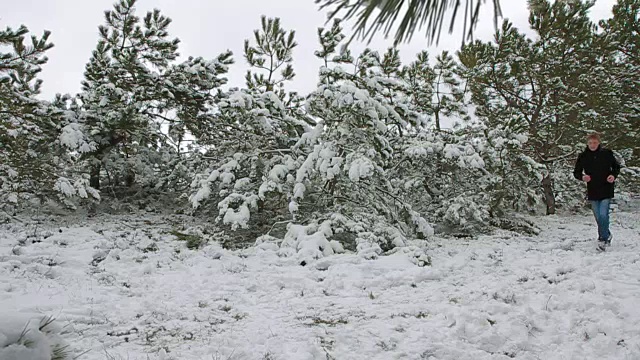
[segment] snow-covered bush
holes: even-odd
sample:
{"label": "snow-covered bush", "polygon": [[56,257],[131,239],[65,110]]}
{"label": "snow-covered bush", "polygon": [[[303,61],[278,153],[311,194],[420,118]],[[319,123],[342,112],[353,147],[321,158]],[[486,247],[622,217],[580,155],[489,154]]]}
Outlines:
{"label": "snow-covered bush", "polygon": [[323,61],[318,88],[308,96],[304,109],[288,106],[280,83],[265,83],[267,77],[248,75],[248,89],[219,93],[214,130],[203,133],[199,140],[207,146],[206,158],[210,167],[195,178],[190,202],[196,208],[209,201],[217,205],[217,220],[234,230],[245,229],[254,237],[269,233],[279,224],[289,223],[287,229],[279,228],[283,248],[303,251],[305,257],[317,257],[332,249],[326,244],[339,238],[343,247],[371,258],[416,239],[429,238],[433,233],[432,223],[441,223],[452,229],[481,229],[489,227],[490,218],[503,216],[511,210],[530,210],[535,204],[541,170],[540,165],[522,153],[528,137],[507,128],[487,129],[475,123],[452,131],[433,130],[429,115],[460,116],[463,121],[466,115],[453,101],[462,101],[462,95],[429,98],[444,91],[435,83],[422,92],[424,83],[444,81],[440,77],[447,76],[446,87],[458,89],[459,83],[453,78],[455,68],[450,57],[441,57],[442,76],[421,76],[429,72],[426,54],[408,68],[402,68],[397,50],[390,50],[382,55],[368,49],[354,59],[347,48],[337,54],[337,48],[342,38],[340,25],[337,21],[331,29],[318,31],[322,48],[315,53]]}
{"label": "snow-covered bush", "polygon": [[626,167],[621,170],[621,178],[618,180],[617,185],[621,191],[625,191],[631,193],[640,194],[640,167]]}
{"label": "snow-covered bush", "polygon": [[343,246],[338,242],[334,240],[327,240],[334,234],[329,220],[319,224],[313,223],[308,225],[290,224],[287,227],[287,231],[281,244],[281,253],[286,254],[287,249],[291,249],[298,255],[301,260],[306,262],[326,256],[344,252]]}
{"label": "snow-covered bush", "polygon": [[430,222],[443,224],[455,228],[466,228],[475,223],[482,222],[488,217],[489,202],[485,192],[479,192],[478,189],[491,177],[487,175],[484,161],[477,146],[463,136],[459,136],[443,132],[423,132],[406,140],[400,150],[402,155],[400,165],[395,167],[392,180],[397,188],[403,189],[403,194],[416,209],[425,214]]}
{"label": "snow-covered bush", "polygon": [[[330,242],[348,222],[354,250],[362,250],[364,245],[377,247],[376,253],[404,244],[408,237],[427,237],[433,233],[427,221],[396,193],[387,178],[387,170],[393,163],[392,138],[416,130],[410,128],[422,125],[405,92],[407,86],[400,78],[400,63],[397,51],[391,50],[381,57],[369,49],[355,60],[347,53],[335,55],[337,45],[342,38],[337,22],[332,29],[319,32],[323,48],[316,53],[327,64],[321,68],[319,88],[308,97],[304,110],[293,105],[294,94],[284,94],[281,82],[264,83],[265,78],[255,75],[248,76],[248,90],[233,90],[219,94],[216,129],[200,140],[210,145],[204,157],[214,159],[211,169],[196,177],[191,202],[196,208],[208,199],[217,203],[219,221],[235,229],[253,227],[255,237],[267,232],[278,222],[292,222],[288,230],[322,225],[324,237]],[[275,37],[272,48],[288,49],[283,37]],[[282,29],[267,29],[277,24],[263,22],[263,34],[276,33]],[[288,239],[283,246],[297,248],[301,240],[291,246]],[[347,73],[342,66],[350,66],[355,73]],[[230,131],[237,135],[234,139],[224,135]],[[266,41],[258,31],[257,42]],[[324,253],[329,248],[324,247],[318,253]]]}
{"label": "snow-covered bush", "polygon": [[[427,238],[433,234],[433,230],[424,217],[412,208],[403,190],[395,187],[391,181],[396,158],[392,142],[424,125],[414,110],[406,93],[407,88],[400,78],[400,63],[397,51],[391,50],[381,56],[367,49],[355,61],[346,56],[338,57],[333,67],[321,67],[321,81],[318,88],[308,99],[307,110],[311,116],[319,120],[315,128],[304,134],[296,145],[295,150],[306,154],[304,161],[296,171],[295,183],[289,207],[296,222],[312,222],[321,219],[332,219],[332,227],[339,228],[336,219],[344,219],[355,238],[356,250],[363,254],[372,251],[376,254],[397,246],[404,246],[407,240],[413,238]],[[326,51],[329,46],[325,44],[325,63],[329,64],[332,54]],[[353,66],[355,75],[346,71],[345,66]]]}
{"label": "snow-covered bush", "polygon": [[[247,41],[245,48],[245,56],[252,66],[247,76],[247,89],[232,89],[218,92],[213,119],[204,130],[194,133],[204,153],[200,158],[204,166],[192,182],[192,193],[189,199],[194,208],[208,208],[204,204],[215,204],[218,221],[232,230],[242,230],[243,235],[257,237],[269,231],[274,223],[289,219],[287,193],[293,188],[295,171],[302,159],[293,152],[292,148],[300,136],[313,122],[300,110],[300,98],[294,93],[285,93],[283,84],[295,76],[290,66],[292,49],[296,46],[292,33],[287,36],[278,19],[263,19],[262,29],[255,32],[255,45]],[[284,66],[285,70],[279,75],[275,72]]]}
{"label": "snow-covered bush", "polygon": [[[246,228],[253,215],[258,213],[267,217],[265,221],[279,221],[281,214],[286,212],[286,198],[281,198],[286,186],[292,187],[292,172],[296,167],[295,163],[299,161],[291,152],[292,139],[297,138],[297,128],[304,128],[305,124],[289,115],[289,111],[274,92],[264,92],[232,90],[228,93],[222,94],[217,115],[215,138],[209,133],[206,138],[201,139],[202,143],[211,145],[202,158],[210,167],[196,177],[192,183],[193,192],[189,200],[195,209],[207,201],[217,204],[219,215],[219,220],[233,228]],[[235,129],[238,135],[228,136],[230,129]]]}
{"label": "snow-covered bush", "polygon": [[506,215],[509,211],[530,212],[535,211],[540,202],[540,192],[541,184],[547,169],[524,152],[529,140],[527,134],[514,131],[508,127],[496,127],[492,129],[483,129],[480,135],[480,146],[482,150],[482,155],[485,160],[485,168],[489,175],[481,188],[488,196],[491,215],[499,217]]}

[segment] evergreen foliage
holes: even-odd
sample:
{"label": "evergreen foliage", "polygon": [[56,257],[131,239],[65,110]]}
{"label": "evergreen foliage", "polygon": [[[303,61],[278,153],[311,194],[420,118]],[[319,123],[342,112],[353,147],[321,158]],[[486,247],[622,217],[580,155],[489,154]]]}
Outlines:
{"label": "evergreen foliage", "polygon": [[50,48],[47,33],[25,45],[26,28],[0,31],[0,83],[0,202],[19,206],[27,200],[60,200],[70,206],[87,206],[77,198],[168,203],[213,218],[228,238],[278,243],[282,255],[298,254],[303,261],[351,249],[370,259],[402,248],[423,255],[416,245],[438,233],[471,234],[498,227],[535,233],[530,224],[516,215],[572,209],[581,202],[583,187],[571,177],[571,166],[588,133],[598,130],[627,166],[620,177],[621,189],[637,192],[639,143],[640,83],[638,0],[619,0],[611,18],[595,25],[588,17],[593,2],[531,0],[529,23],[536,36],[530,37],[507,21],[497,30],[493,41],[467,43],[456,55],[444,52],[431,59],[426,50],[404,65],[396,48],[380,53],[370,48],[354,55],[339,20],[317,31],[319,44],[314,54],[321,62],[316,90],[302,96],[289,88],[294,72],[295,31],[288,31],[278,18],[261,17],[260,28],[244,43],[244,58],[249,67],[243,88],[228,88],[226,75],[234,60],[229,50],[211,59],[191,56],[179,62],[179,40],[168,35],[171,20],[156,9],[138,18],[134,0],[121,0],[105,13],[105,24],[99,27],[100,38],[86,67],[82,90],[77,96],[59,95],[49,102],[38,98],[41,82],[36,78]]}

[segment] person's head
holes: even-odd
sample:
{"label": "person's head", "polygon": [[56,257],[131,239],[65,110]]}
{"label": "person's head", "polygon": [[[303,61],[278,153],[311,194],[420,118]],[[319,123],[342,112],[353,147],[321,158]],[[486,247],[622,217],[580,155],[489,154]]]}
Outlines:
{"label": "person's head", "polygon": [[587,145],[590,150],[593,151],[597,150],[600,145],[600,135],[596,133],[591,133],[587,138]]}

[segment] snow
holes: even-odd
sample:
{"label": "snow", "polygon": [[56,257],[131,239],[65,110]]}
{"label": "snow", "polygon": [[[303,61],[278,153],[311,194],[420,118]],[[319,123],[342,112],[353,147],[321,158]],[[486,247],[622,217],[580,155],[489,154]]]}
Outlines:
{"label": "snow", "polygon": [[270,171],[268,176],[271,181],[277,182],[284,178],[285,178],[289,171],[289,170],[288,166],[281,164],[277,164],[273,166],[273,167]]}
{"label": "snow", "polygon": [[77,123],[70,123],[61,129],[61,133],[59,137],[60,144],[71,150],[76,150],[82,153],[86,153],[95,150],[95,144],[90,144],[86,142],[84,132],[85,131],[81,125]]}
{"label": "snow", "polygon": [[299,205],[298,203],[294,201],[290,201],[289,204],[288,209],[291,214],[293,214],[297,213],[299,209]]}
{"label": "snow", "polygon": [[[313,128],[307,129],[300,137],[294,148],[297,149],[304,145],[312,145],[316,143],[323,133],[324,127],[324,123],[321,119]],[[331,93],[330,90],[325,90],[325,97],[327,92]]]}
{"label": "snow", "polygon": [[425,236],[430,237],[434,235],[434,230],[432,226],[427,222],[427,220],[420,216],[416,213],[412,213],[412,220],[415,225],[416,225],[418,233],[420,233],[424,235]]}
{"label": "snow", "polygon": [[[42,360],[46,346],[60,338],[70,345],[69,350],[87,360],[122,359],[285,359],[289,360],[376,359],[640,359],[640,213],[616,212],[612,218],[614,245],[602,254],[595,253],[593,218],[589,215],[544,217],[535,220],[543,232],[531,238],[502,232],[473,239],[446,239],[435,236],[426,244],[426,253],[414,246],[371,261],[347,251],[331,243],[329,227],[290,225],[286,245],[266,236],[253,248],[232,252],[211,241],[201,250],[191,250],[169,233],[178,226],[191,226],[187,217],[150,215],[108,216],[93,219],[53,218],[43,223],[7,223],[0,225],[0,359]],[[28,319],[37,319],[29,325],[32,330],[43,316],[54,316],[58,331],[42,335],[34,330],[29,336],[38,337],[33,355],[10,356],[8,344],[22,331]],[[305,266],[291,246],[308,251]],[[426,261],[429,256],[432,266],[416,267],[416,256]],[[329,255],[314,260],[319,251]],[[36,232],[40,242],[30,242]]]}
{"label": "snow", "polygon": [[[246,196],[241,194],[234,194],[229,195],[219,203],[219,213],[222,218],[223,224],[229,224],[234,230],[239,227],[246,228],[250,219],[250,208],[256,208],[258,197],[257,195]],[[239,204],[234,208],[233,204]]]}
{"label": "snow", "polygon": [[199,187],[197,192],[193,195],[189,199],[193,207],[194,208],[195,208],[199,207],[201,202],[209,197],[211,193],[211,190],[208,181],[203,181],[199,183],[200,187]]}
{"label": "snow", "polygon": [[252,102],[250,96],[244,94],[240,91],[234,91],[229,97],[230,106],[232,107],[243,108],[247,107],[245,108],[251,107]]}
{"label": "snow", "polygon": [[10,203],[16,204],[18,201],[18,194],[11,192],[13,193],[9,193],[7,197],[7,202]]}
{"label": "snow", "polygon": [[331,235],[331,228],[328,221],[318,226],[313,224],[308,226],[293,224],[288,224],[288,230],[281,246],[285,249],[284,253],[288,253],[287,249],[294,249],[297,254],[300,261],[310,262],[312,260],[318,259],[338,253],[345,252],[340,244],[335,241],[330,241],[326,238]]}
{"label": "snow", "polygon": [[62,351],[68,347],[60,336],[61,329],[53,322],[51,322],[49,317],[33,313],[6,313],[0,312],[0,359],[5,360],[47,360],[51,359],[52,351],[57,348]]}
{"label": "snow", "polygon": [[350,165],[348,173],[350,180],[354,182],[358,182],[362,179],[368,178],[373,175],[375,168],[373,162],[366,158],[362,157],[357,157],[359,158],[354,159]]}
{"label": "snow", "polygon": [[61,178],[58,178],[54,185],[54,190],[55,190],[65,196],[70,197],[75,195],[76,193],[76,188],[73,187],[70,182],[69,179],[63,177],[59,177]]}
{"label": "snow", "polygon": [[302,199],[306,190],[306,188],[304,184],[302,183],[296,183],[294,187],[293,196],[294,199]]}

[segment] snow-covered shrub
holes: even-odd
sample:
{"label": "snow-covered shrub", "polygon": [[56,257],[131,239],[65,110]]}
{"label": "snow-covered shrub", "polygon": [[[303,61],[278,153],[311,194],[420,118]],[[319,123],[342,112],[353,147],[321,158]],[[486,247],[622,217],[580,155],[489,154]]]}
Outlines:
{"label": "snow-covered shrub", "polygon": [[[221,93],[215,131],[204,135],[201,139],[202,143],[211,145],[202,158],[210,167],[196,176],[191,186],[193,191],[189,199],[195,209],[207,202],[217,204],[218,212],[218,220],[234,229],[248,227],[251,220],[254,225],[263,222],[265,226],[270,226],[270,222],[283,220],[287,213],[285,192],[293,186],[293,174],[299,160],[291,151],[292,139],[296,139],[298,129],[306,126],[304,122],[295,119],[275,93],[250,91],[232,90],[228,93]],[[230,128],[237,129],[237,134],[233,137],[227,135]]]}
{"label": "snow-covered shrub", "polygon": [[[252,67],[247,76],[247,89],[232,89],[218,92],[213,120],[205,126],[206,131],[199,131],[194,133],[205,154],[201,158],[205,167],[196,175],[192,185],[192,193],[189,199],[193,207],[207,209],[206,204],[215,204],[218,221],[244,236],[255,238],[269,231],[274,223],[289,219],[287,193],[293,189],[295,170],[301,161],[301,156],[294,153],[292,147],[313,121],[301,111],[299,95],[284,92],[284,83],[293,78],[291,51],[296,46],[292,32],[287,36],[278,19],[262,18],[262,30],[255,33],[255,45],[247,40],[245,48],[245,57]],[[277,73],[281,67],[285,69],[281,73]]]}
{"label": "snow-covered shrub", "polygon": [[446,131],[422,132],[413,136],[408,136],[401,142],[397,142],[403,155],[401,165],[394,167],[394,172],[391,177],[395,187],[404,189],[409,195],[408,200],[420,213],[424,213],[431,222],[439,224],[439,231],[486,231],[490,224],[498,224],[502,222],[489,220],[507,216],[514,211],[533,211],[539,200],[539,189],[544,167],[525,155],[522,150],[527,142],[527,136],[499,129],[487,130],[477,124],[468,123],[465,127],[450,132]]}
{"label": "snow-covered shrub", "polygon": [[[307,110],[312,117],[319,120],[317,125],[302,136],[294,148],[295,153],[305,153],[304,161],[297,169],[289,207],[295,222],[307,223],[331,218],[331,228],[336,229],[346,225],[354,237],[357,251],[363,254],[371,251],[376,255],[397,246],[404,246],[409,238],[425,238],[432,235],[433,230],[424,217],[412,208],[403,189],[396,188],[391,181],[396,154],[392,142],[424,125],[414,110],[406,93],[407,87],[399,78],[400,70],[398,51],[391,50],[381,56],[370,50],[365,50],[355,61],[347,55],[331,59],[330,44],[323,44],[325,64],[334,63],[333,67],[321,67],[319,88],[308,97]],[[344,66],[354,66],[355,76],[346,71]],[[320,37],[331,37],[326,33]]]}
{"label": "snow-covered shrub", "polygon": [[[283,105],[282,96],[254,84],[252,90],[234,90],[219,94],[217,130],[208,132],[203,139],[211,146],[204,157],[214,159],[209,169],[196,177],[190,199],[195,208],[207,201],[217,204],[219,221],[235,230],[250,227],[255,238],[270,231],[279,223],[290,222],[282,247],[302,250],[291,229],[313,229],[321,225],[323,232],[304,233],[313,239],[313,255],[305,246],[306,256],[314,257],[329,250],[326,245],[317,245],[321,238],[327,241],[340,239],[346,249],[357,251],[367,257],[374,257],[417,238],[427,238],[433,234],[432,223],[443,223],[454,229],[488,227],[490,218],[502,216],[510,210],[530,209],[536,203],[536,182],[540,180],[540,166],[521,152],[527,137],[509,130],[488,130],[470,125],[452,132],[431,129],[426,112],[442,111],[443,115],[464,114],[452,104],[423,104],[427,96],[438,91],[420,92],[415,78],[426,65],[425,59],[412,65],[413,72],[401,67],[398,51],[390,50],[383,55],[367,49],[355,59],[347,49],[339,55],[335,52],[341,37],[339,22],[330,29],[319,32],[322,48],[315,54],[323,60],[318,88],[308,96],[304,114]],[[420,82],[437,81],[437,77],[426,76]],[[230,131],[237,133],[237,138],[223,137]],[[448,77],[453,77],[453,69],[448,69]],[[446,86],[456,86],[454,78]],[[256,221],[257,214],[268,215]]]}
{"label": "snow-covered shrub", "polygon": [[443,223],[453,227],[467,227],[471,224],[484,221],[488,215],[489,200],[485,192],[480,191],[483,182],[490,178],[485,169],[485,163],[476,145],[462,136],[441,132],[422,132],[405,140],[400,149],[402,155],[401,165],[394,168],[392,180],[396,188],[403,189],[403,194],[416,209],[427,216],[431,222]]}
{"label": "snow-covered shrub", "polygon": [[614,153],[622,168],[616,184],[617,190],[631,193],[640,194],[640,167],[633,166],[629,166],[630,163],[637,163],[637,159],[634,159],[633,153],[635,152],[630,148],[628,149],[623,149],[615,150]]}
{"label": "snow-covered shrub", "polygon": [[314,223],[308,225],[290,224],[287,227],[287,231],[281,244],[281,252],[286,253],[286,249],[293,249],[297,254],[301,261],[309,262],[311,260],[338,253],[344,252],[344,249],[340,243],[334,240],[327,240],[334,234],[329,221],[326,221],[320,224]]}
{"label": "snow-covered shrub", "polygon": [[[294,226],[313,226],[321,223],[326,241],[341,237],[340,229],[349,222],[351,244],[355,250],[378,247],[377,253],[404,244],[407,238],[431,236],[433,230],[421,214],[413,210],[388,180],[388,168],[394,164],[391,139],[416,130],[411,128],[423,125],[405,93],[407,87],[400,77],[400,65],[398,51],[390,50],[382,57],[368,49],[356,60],[347,52],[340,55],[335,54],[337,43],[341,37],[339,25],[335,24],[331,30],[321,32],[322,49],[316,53],[328,65],[321,68],[319,88],[308,97],[304,110],[291,105],[291,95],[269,91],[269,84],[255,85],[265,82],[258,76],[250,76],[249,90],[233,90],[221,94],[216,116],[218,131],[209,132],[207,158],[215,159],[210,169],[198,176],[193,183],[194,192],[189,199],[196,208],[208,199],[217,204],[219,221],[230,225],[232,229],[253,228],[255,237],[270,231],[277,222],[292,221]],[[232,138],[223,136],[230,128],[238,137]],[[351,66],[356,74],[347,73],[342,66]]]}
{"label": "snow-covered shrub", "polygon": [[62,329],[51,317],[33,314],[4,313],[0,315],[0,359],[5,360],[69,360],[73,358],[72,353],[67,343],[62,339],[61,334]]}
{"label": "snow-covered shrub", "polygon": [[495,127],[497,128],[483,130],[479,139],[486,170],[491,175],[486,178],[485,185],[481,188],[489,197],[490,213],[494,216],[498,217],[506,215],[510,211],[535,211],[536,207],[540,202],[540,186],[546,172],[546,168],[525,153],[524,149],[528,144],[529,139],[526,134],[514,131],[507,127]]}

